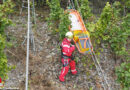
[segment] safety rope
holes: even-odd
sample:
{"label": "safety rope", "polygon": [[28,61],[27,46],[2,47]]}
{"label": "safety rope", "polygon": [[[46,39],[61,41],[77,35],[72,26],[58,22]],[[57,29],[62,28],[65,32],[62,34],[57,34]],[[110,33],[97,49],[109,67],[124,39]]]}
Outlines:
{"label": "safety rope", "polygon": [[27,37],[27,49],[26,56],[27,54],[26,59],[26,77],[25,90],[28,90],[28,75],[29,61],[29,45],[30,31],[30,0],[28,0],[28,24]]}
{"label": "safety rope", "polygon": [[70,9],[75,9],[74,4],[72,4],[71,0],[68,0],[68,7],[72,8]]}
{"label": "safety rope", "polygon": [[73,0],[69,0],[72,2],[73,8],[74,10],[75,8],[75,6]]}
{"label": "safety rope", "polygon": [[[96,56],[94,51],[90,53],[92,55],[92,58],[95,64],[99,77],[102,78],[102,76],[103,76],[104,79],[106,84],[108,88],[108,90],[112,90],[110,88],[107,80],[104,74],[100,64]],[[107,90],[104,84],[103,84],[103,80],[102,80],[102,85],[103,85],[103,87],[104,89]],[[83,20],[82,14],[81,12],[80,9],[79,9],[79,13],[80,13],[82,19]],[[77,6],[79,8],[79,3],[78,3],[78,0],[76,0]],[[83,23],[85,28],[84,20]],[[83,32],[84,36],[86,36]],[[87,42],[88,45],[88,42]],[[101,76],[101,75],[103,75]]]}

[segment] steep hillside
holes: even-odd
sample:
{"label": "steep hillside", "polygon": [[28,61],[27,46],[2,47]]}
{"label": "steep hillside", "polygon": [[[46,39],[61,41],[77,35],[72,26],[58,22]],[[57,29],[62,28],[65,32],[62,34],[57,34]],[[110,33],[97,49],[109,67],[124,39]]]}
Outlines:
{"label": "steep hillside", "polygon": [[[34,37],[35,37],[36,52],[34,52],[30,47],[30,51],[29,72],[29,86],[30,90],[51,90],[49,89],[56,90],[88,90],[92,88],[96,90],[96,88],[100,89],[102,88],[100,82],[101,81],[98,76],[93,61],[88,60],[84,60],[81,58],[85,56],[80,54],[79,54],[77,50],[75,52],[75,56],[77,61],[77,65],[78,75],[74,76],[73,74],[72,76],[70,71],[66,77],[66,81],[65,83],[61,83],[58,78],[62,65],[60,58],[60,49],[59,47],[60,43],[57,36],[52,34],[51,33],[48,29],[47,24],[43,18],[47,16],[47,11],[46,11],[42,13],[37,12],[37,22],[36,26],[33,26]],[[22,15],[16,14],[11,16],[11,18],[16,25],[14,26],[10,26],[6,32],[8,36],[8,40],[12,42],[14,46],[8,49],[6,49],[6,52],[8,57],[9,65],[14,65],[17,67],[9,73],[9,79],[5,81],[7,82],[5,84],[5,88],[18,88],[21,90],[23,90],[25,86],[25,75],[26,55],[26,41],[24,43],[24,40],[26,40],[27,23],[27,16],[25,12],[23,12]],[[102,67],[107,75],[107,78],[113,89],[117,89],[121,88],[115,82],[116,77],[114,73],[115,67],[114,69],[115,63],[111,56],[110,51],[104,48],[104,52],[100,55],[101,59],[100,60]]]}

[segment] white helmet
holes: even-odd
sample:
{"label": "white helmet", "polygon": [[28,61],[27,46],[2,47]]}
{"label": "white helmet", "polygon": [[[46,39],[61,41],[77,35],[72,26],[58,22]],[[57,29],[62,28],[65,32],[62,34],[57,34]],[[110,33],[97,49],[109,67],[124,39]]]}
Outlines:
{"label": "white helmet", "polygon": [[69,31],[70,32],[67,32],[65,36],[70,39],[74,38],[73,37],[73,33]]}

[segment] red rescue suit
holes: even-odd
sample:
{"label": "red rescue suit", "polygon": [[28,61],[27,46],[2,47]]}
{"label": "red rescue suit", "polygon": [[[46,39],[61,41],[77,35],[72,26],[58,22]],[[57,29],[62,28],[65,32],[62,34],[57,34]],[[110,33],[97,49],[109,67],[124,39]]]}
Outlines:
{"label": "red rescue suit", "polygon": [[71,69],[72,74],[77,74],[76,67],[75,69],[76,65],[75,67],[75,62],[72,57],[72,54],[75,49],[75,47],[73,44],[72,46],[70,42],[67,38],[63,38],[65,39],[63,40],[61,46],[62,50],[61,48],[62,54],[62,60],[61,58],[63,65],[63,69],[62,67],[61,73],[59,77],[60,82],[61,81],[65,81],[64,78],[66,74],[67,74],[69,69],[69,64]]}
{"label": "red rescue suit", "polygon": [[0,87],[2,87],[3,86],[1,76],[0,79]]}
{"label": "red rescue suit", "polygon": [[2,80],[0,76],[0,83],[2,83]]}

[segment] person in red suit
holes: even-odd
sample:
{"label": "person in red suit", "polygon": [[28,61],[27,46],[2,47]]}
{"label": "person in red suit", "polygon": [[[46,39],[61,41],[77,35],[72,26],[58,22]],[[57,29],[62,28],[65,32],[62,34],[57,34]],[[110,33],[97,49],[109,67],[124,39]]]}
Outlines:
{"label": "person in red suit", "polygon": [[61,54],[62,58],[61,60],[63,65],[59,78],[59,79],[62,83],[63,82],[66,80],[64,78],[68,72],[69,68],[70,65],[71,72],[73,75],[77,74],[76,67],[76,65],[73,57],[72,54],[74,52],[75,48],[75,46],[71,44],[71,42],[73,38],[73,33],[71,32],[67,32],[65,36],[66,36],[63,40],[61,46],[61,52],[62,56]]}

